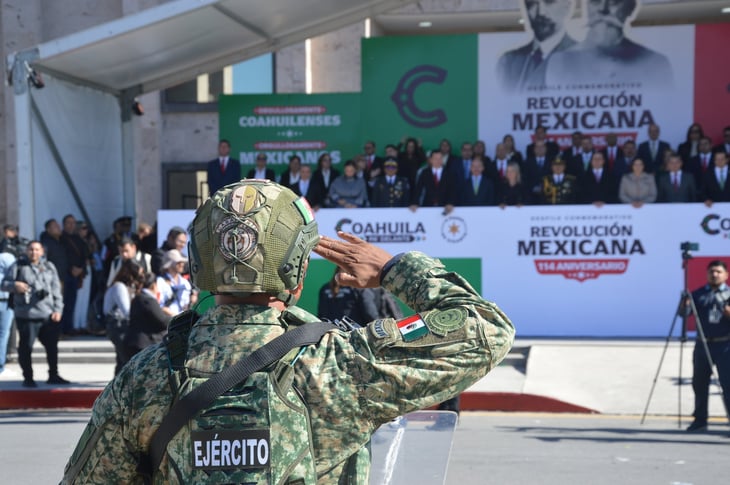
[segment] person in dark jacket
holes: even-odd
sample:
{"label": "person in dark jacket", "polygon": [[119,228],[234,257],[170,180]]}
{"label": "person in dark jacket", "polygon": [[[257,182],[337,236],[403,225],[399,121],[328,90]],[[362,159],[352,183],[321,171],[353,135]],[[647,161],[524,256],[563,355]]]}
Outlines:
{"label": "person in dark jacket", "polygon": [[520,206],[530,204],[530,198],[529,189],[522,181],[519,164],[515,162],[509,162],[507,166],[505,178],[501,182],[497,190],[497,203],[502,208],[509,206]]}
{"label": "person in dark jacket", "polygon": [[337,267],[330,281],[323,285],[320,289],[319,294],[317,315],[321,318],[330,320],[341,319],[344,315],[362,324],[361,312],[357,308],[358,302],[355,288],[340,285],[336,278],[337,274],[341,271],[339,267]]}
{"label": "person in dark jacket", "polygon": [[45,230],[40,235],[40,241],[43,246],[47,261],[50,261],[55,267],[60,279],[63,280],[64,276],[68,271],[68,262],[66,250],[61,240],[62,231],[59,223],[54,219],[50,219],[45,222],[44,226]]}
{"label": "person in dark jacket", "polygon": [[127,362],[135,355],[148,346],[161,342],[167,332],[167,327],[171,316],[160,307],[156,297],[157,286],[155,274],[146,273],[142,289],[131,302],[129,327],[124,337],[125,358]]}
{"label": "person in dark jacket", "polygon": [[187,246],[187,233],[181,226],[173,226],[168,232],[167,236],[161,247],[156,249],[151,256],[151,271],[156,274],[161,274],[165,253],[170,250],[175,249],[183,253]]}

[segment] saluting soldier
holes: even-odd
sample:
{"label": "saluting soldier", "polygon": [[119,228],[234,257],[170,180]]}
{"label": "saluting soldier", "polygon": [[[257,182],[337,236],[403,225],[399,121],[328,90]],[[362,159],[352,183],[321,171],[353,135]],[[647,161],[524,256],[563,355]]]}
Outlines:
{"label": "saluting soldier", "polygon": [[[513,343],[514,329],[509,319],[495,304],[484,300],[467,281],[424,253],[410,252],[395,256],[350,234],[339,232],[340,240],[319,236],[315,219],[305,200],[280,185],[266,180],[244,180],[220,189],[199,208],[190,229],[190,263],[192,283],[215,294],[215,306],[194,321],[182,348],[183,380],[171,380],[173,356],[181,353],[170,343],[150,346],[135,356],[97,398],[90,421],[65,470],[64,484],[142,483],[137,464],[151,483],[228,483],[367,484],[370,464],[369,440],[378,427],[400,415],[434,405],[456,395],[475,383],[502,360]],[[188,388],[190,380],[210,382],[222,372],[275,338],[288,332],[331,327],[316,323],[319,319],[294,305],[300,296],[311,250],[340,267],[338,283],[361,288],[384,287],[419,313],[404,319],[383,318],[356,329],[331,328],[315,343],[301,346],[279,361],[282,378],[267,401],[261,398],[272,385],[261,387],[257,373],[227,389],[216,412],[201,412],[186,422],[163,449],[159,460],[146,460],[152,440],[177,395],[170,388]],[[279,408],[306,414],[306,420],[277,420],[273,414],[259,419],[255,409],[287,399],[290,405]],[[293,440],[280,440],[285,433]]]}
{"label": "saluting soldier", "polygon": [[376,177],[372,190],[371,201],[371,207],[407,207],[410,200],[410,185],[407,177],[397,175],[398,167],[397,159],[389,158],[384,163],[384,175]]}
{"label": "saluting soldier", "polygon": [[577,192],[577,181],[575,176],[565,173],[566,166],[565,161],[559,157],[553,161],[551,166],[552,174],[544,176],[542,180],[542,203],[550,205],[567,204],[575,203]]}

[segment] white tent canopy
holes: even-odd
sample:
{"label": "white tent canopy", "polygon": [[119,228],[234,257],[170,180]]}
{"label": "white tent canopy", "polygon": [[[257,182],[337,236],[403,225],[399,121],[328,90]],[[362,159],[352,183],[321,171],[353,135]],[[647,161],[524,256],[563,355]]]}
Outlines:
{"label": "white tent canopy", "polygon": [[[8,61],[15,97],[18,162],[18,186],[22,187],[19,205],[21,232],[30,236],[38,233],[44,220],[68,212],[80,215],[96,225],[122,214],[134,212],[134,175],[129,126],[129,107],[134,96],[176,85],[195,77],[354,23],[413,2],[408,0],[177,0],[9,55]],[[46,89],[29,89],[31,69],[45,74]]]}

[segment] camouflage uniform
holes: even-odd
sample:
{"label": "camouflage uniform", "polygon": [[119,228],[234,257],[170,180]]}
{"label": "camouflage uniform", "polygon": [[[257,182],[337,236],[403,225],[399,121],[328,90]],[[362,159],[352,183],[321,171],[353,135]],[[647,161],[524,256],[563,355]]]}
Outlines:
{"label": "camouflage uniform", "polygon": [[[419,253],[407,253],[385,276],[383,286],[421,313],[429,330],[428,334],[411,342],[404,342],[394,319],[378,320],[352,333],[334,332],[327,334],[318,346],[309,346],[295,365],[295,383],[309,407],[320,484],[348,483],[345,478],[354,471],[345,469],[349,457],[360,450],[380,425],[399,415],[434,405],[461,392],[476,382],[501,361],[511,347],[514,331],[511,322],[493,303],[486,302],[458,275],[446,272],[438,261]],[[168,378],[168,360],[164,347],[156,346],[146,350],[133,360],[105,390],[95,404],[92,418],[65,471],[80,469],[75,483],[126,483],[135,481],[136,455],[147,447],[152,434],[171,405]],[[316,317],[294,306],[281,315],[277,310],[263,307],[222,305],[209,311],[196,324],[190,337],[186,367],[201,374],[213,373],[231,365],[284,330],[283,320],[318,321]],[[360,463],[351,483],[366,483],[367,463]]]}
{"label": "camouflage uniform", "polygon": [[[440,262],[415,251],[396,258],[386,265],[382,285],[420,313],[421,320],[379,319],[354,332],[330,331],[315,345],[306,346],[290,368],[294,385],[309,413],[317,479],[320,484],[368,483],[370,435],[382,424],[399,415],[440,403],[471,386],[502,360],[512,345],[514,330],[510,321],[494,304],[484,301],[460,275],[446,272]],[[293,193],[274,184],[254,180],[221,189],[198,210],[191,231],[191,273],[199,287],[241,296],[262,291],[288,303],[291,289],[303,281],[304,259],[318,239],[316,224],[307,217]],[[138,456],[148,451],[151,439],[171,406],[173,395],[169,378],[170,362],[164,345],[147,348],[129,362],[96,401],[91,419],[67,466],[63,483],[140,483],[136,470]],[[189,337],[185,366],[192,378],[205,378],[227,368],[291,327],[319,320],[291,303],[283,313],[276,308],[246,304],[216,306],[194,324]],[[172,440],[155,477],[157,483],[192,482],[191,442]],[[305,434],[305,425],[288,422],[271,422],[272,437],[276,429]],[[271,456],[284,456],[282,467],[294,462],[297,451],[288,449],[285,442],[275,454],[273,440]],[[225,423],[230,427],[245,423],[247,416],[229,414]],[[238,470],[226,483],[240,482]],[[287,476],[277,471],[271,481]]]}

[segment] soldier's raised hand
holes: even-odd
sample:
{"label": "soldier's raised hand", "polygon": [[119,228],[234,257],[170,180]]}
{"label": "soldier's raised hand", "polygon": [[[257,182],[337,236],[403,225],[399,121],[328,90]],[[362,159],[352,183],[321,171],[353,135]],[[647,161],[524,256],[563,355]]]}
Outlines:
{"label": "soldier's raised hand", "polygon": [[380,274],[383,267],[392,257],[388,252],[351,234],[339,231],[338,236],[343,240],[338,240],[322,236],[318,245],[314,248],[314,252],[335,264],[343,270],[336,277],[339,283],[343,285],[361,288],[374,288],[380,286]]}

